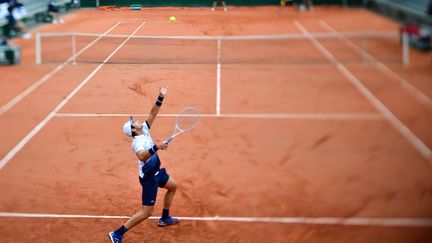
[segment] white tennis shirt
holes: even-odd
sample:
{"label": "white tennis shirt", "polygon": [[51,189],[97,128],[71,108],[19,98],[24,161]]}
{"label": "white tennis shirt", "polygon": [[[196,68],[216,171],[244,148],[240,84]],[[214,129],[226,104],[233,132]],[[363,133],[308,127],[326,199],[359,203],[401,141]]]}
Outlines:
{"label": "white tennis shirt", "polygon": [[[143,123],[143,134],[138,136],[135,136],[132,141],[131,146],[132,151],[133,151],[135,155],[138,151],[143,150],[147,151],[148,150],[154,146],[154,143],[149,132],[149,128],[146,123],[147,122]],[[155,165],[160,166],[159,158],[158,157],[156,152],[155,154],[145,161],[141,161],[141,160],[138,161],[139,175],[142,179],[144,177],[144,173],[151,171],[154,167]],[[159,165],[156,164],[158,163]]]}

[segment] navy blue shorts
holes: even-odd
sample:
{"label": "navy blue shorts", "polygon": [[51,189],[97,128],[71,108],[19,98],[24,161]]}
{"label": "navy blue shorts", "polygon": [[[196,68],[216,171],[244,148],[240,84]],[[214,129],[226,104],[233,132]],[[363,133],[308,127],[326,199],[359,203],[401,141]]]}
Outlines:
{"label": "navy blue shorts", "polygon": [[48,6],[48,12],[51,12],[58,13],[59,11],[57,7],[51,4],[49,5]]}
{"label": "navy blue shorts", "polygon": [[142,205],[149,206],[153,206],[155,205],[158,188],[159,187],[163,188],[167,183],[169,179],[169,176],[166,171],[164,167],[157,172],[153,175],[145,175],[144,178],[139,177],[139,180],[142,187]]}

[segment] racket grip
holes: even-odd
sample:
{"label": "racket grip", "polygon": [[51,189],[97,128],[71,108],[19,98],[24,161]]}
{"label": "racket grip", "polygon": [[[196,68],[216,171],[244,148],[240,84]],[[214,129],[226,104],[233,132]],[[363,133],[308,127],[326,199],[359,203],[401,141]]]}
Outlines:
{"label": "racket grip", "polygon": [[166,143],[168,143],[172,141],[174,137],[172,136],[170,136],[166,141]]}

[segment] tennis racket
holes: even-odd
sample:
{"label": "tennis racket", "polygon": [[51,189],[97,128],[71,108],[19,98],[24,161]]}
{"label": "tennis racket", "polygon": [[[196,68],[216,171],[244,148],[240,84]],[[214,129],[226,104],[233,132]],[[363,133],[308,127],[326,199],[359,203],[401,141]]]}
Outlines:
{"label": "tennis racket", "polygon": [[192,107],[186,107],[181,111],[176,120],[176,122],[174,130],[172,134],[165,142],[165,143],[169,143],[170,142],[177,136],[183,133],[187,132],[191,130],[197,126],[200,120],[200,114],[198,110],[196,108]]}

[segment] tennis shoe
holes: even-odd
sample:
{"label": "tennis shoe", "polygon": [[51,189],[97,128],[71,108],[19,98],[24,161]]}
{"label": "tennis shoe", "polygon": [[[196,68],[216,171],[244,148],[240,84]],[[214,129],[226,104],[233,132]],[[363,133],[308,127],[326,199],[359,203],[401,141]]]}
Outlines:
{"label": "tennis shoe", "polygon": [[172,225],[178,224],[179,223],[179,219],[178,218],[174,218],[170,216],[168,218],[164,219],[160,218],[158,222],[158,226],[161,227]]}
{"label": "tennis shoe", "polygon": [[122,241],[123,236],[117,234],[113,231],[108,234],[108,235],[112,243],[121,243]]}

